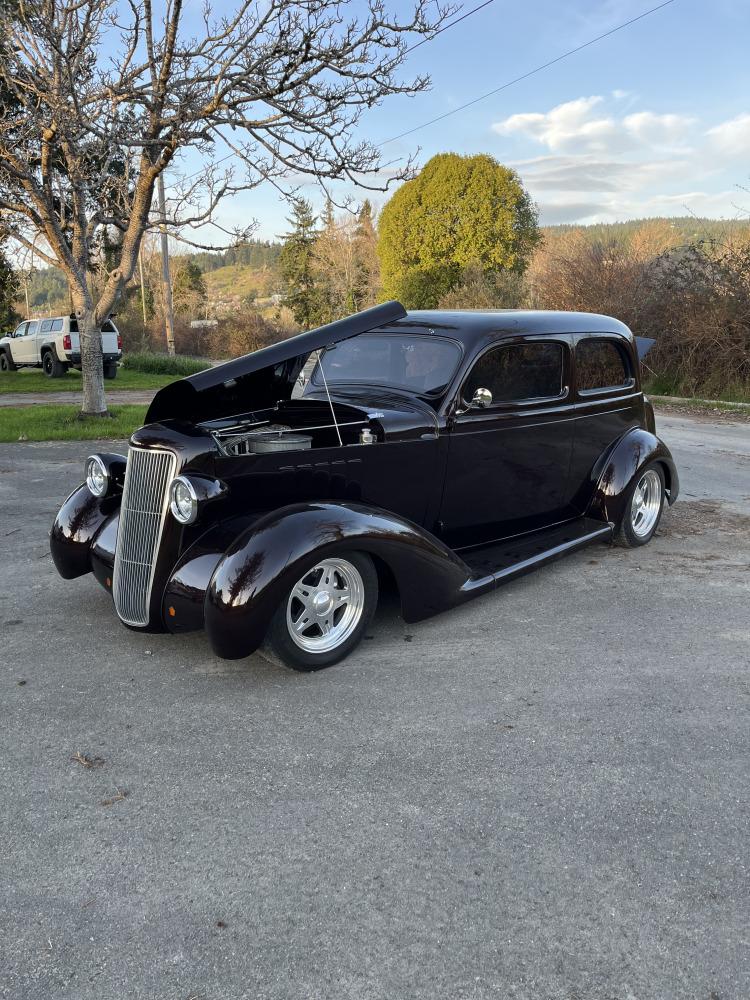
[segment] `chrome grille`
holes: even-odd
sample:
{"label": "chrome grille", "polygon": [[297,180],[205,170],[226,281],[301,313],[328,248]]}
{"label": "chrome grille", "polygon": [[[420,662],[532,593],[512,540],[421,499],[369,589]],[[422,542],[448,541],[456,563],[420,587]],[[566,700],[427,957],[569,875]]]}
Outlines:
{"label": "chrome grille", "polygon": [[122,499],[114,567],[113,594],[116,611],[123,622],[137,626],[148,625],[150,599],[159,545],[168,508],[168,486],[175,474],[176,457],[172,452],[156,449],[144,449],[131,446],[129,451]]}

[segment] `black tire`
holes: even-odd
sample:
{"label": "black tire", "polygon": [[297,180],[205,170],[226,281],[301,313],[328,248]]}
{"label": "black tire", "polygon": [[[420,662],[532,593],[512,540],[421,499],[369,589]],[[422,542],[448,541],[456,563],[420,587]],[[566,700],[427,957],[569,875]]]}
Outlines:
{"label": "black tire", "polygon": [[[662,466],[655,462],[644,467],[637,473],[626,493],[624,513],[620,522],[616,527],[613,542],[622,547],[638,547],[646,544],[650,541],[657,529],[662,515],[665,499],[665,479]],[[649,493],[648,498],[649,509],[648,519],[641,522],[640,531],[638,517],[633,502],[638,489],[645,489],[644,482],[648,484]],[[646,496],[642,491],[641,496]]]}
{"label": "black tire", "polygon": [[17,367],[13,361],[9,351],[8,350],[0,351],[0,371],[5,372],[13,372],[17,370]]}
{"label": "black tire", "polygon": [[104,379],[115,379],[117,376],[117,366],[116,362],[111,362],[104,364],[103,373]]}
{"label": "black tire", "polygon": [[59,378],[64,376],[67,372],[67,365],[59,361],[54,351],[48,350],[43,354],[42,361],[42,367],[45,375],[49,378]]}
{"label": "black tire", "polygon": [[[359,552],[342,552],[311,560],[280,604],[271,620],[266,640],[275,654],[287,665],[296,671],[309,672],[320,670],[342,660],[358,645],[374,614],[378,599],[378,575],[372,560],[367,554]],[[325,642],[325,635],[314,618],[307,630],[308,635],[303,635],[297,640],[291,635],[289,623],[296,613],[295,605],[303,606],[294,593],[297,588],[306,587],[319,596],[336,593],[337,581],[355,583],[349,592],[353,598],[356,593],[360,599],[350,602],[355,609],[348,626],[343,619],[349,614],[348,605],[342,605],[342,614],[336,619],[339,609],[334,607],[331,619],[334,629],[341,629],[341,640],[332,648],[319,652],[301,647],[299,642],[303,640],[312,645]],[[337,579],[335,568],[331,574],[331,586],[314,583],[318,569],[329,564],[338,564],[341,570]],[[301,618],[307,612],[303,609],[299,614]]]}

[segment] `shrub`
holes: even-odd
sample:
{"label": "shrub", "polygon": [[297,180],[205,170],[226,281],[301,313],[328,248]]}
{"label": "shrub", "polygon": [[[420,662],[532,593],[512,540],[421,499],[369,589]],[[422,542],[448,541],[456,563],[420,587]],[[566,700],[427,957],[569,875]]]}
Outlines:
{"label": "shrub", "polygon": [[652,338],[657,342],[644,363],[652,390],[671,394],[743,399],[750,395],[750,245],[701,240],[656,252],[646,244],[636,246],[607,241],[586,242],[582,231],[574,231],[548,241],[535,258],[528,273],[534,307],[595,312],[615,316],[627,324],[636,335]]}
{"label": "shrub", "polygon": [[129,370],[151,374],[187,376],[198,373],[210,366],[205,362],[182,356],[175,356],[146,352],[123,354],[123,366]]}

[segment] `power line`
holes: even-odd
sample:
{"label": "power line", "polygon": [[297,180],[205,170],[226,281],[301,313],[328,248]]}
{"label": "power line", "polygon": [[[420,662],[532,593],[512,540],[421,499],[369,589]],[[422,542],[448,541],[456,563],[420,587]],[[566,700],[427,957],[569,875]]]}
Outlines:
{"label": "power line", "polygon": [[480,102],[540,72],[637,22],[675,2],[675,0],[664,0],[664,2],[634,17],[566,52],[480,96],[462,105],[388,139],[376,145],[376,148],[380,148],[441,121]]}
{"label": "power line", "polygon": [[470,16],[492,3],[495,0],[484,0],[486,1],[457,18],[442,27],[429,38],[423,39],[405,50],[405,54],[410,53],[422,45],[432,41],[432,40],[443,32],[456,25]]}
{"label": "power line", "polygon": [[[404,51],[404,55],[408,54],[422,45],[432,41],[436,37],[491,4],[495,0],[487,0],[476,7],[450,22],[444,25],[429,38],[423,39],[414,45]],[[232,158],[236,154],[232,152],[213,162],[211,165],[216,166]],[[204,168],[181,179],[183,181],[187,181],[204,173]]]}

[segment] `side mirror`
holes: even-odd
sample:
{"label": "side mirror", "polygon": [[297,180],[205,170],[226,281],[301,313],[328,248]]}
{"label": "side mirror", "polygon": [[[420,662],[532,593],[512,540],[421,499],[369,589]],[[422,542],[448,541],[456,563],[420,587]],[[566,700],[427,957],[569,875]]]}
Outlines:
{"label": "side mirror", "polygon": [[476,390],[471,401],[471,407],[486,408],[492,405],[493,399],[491,391],[485,388],[476,388]]}

